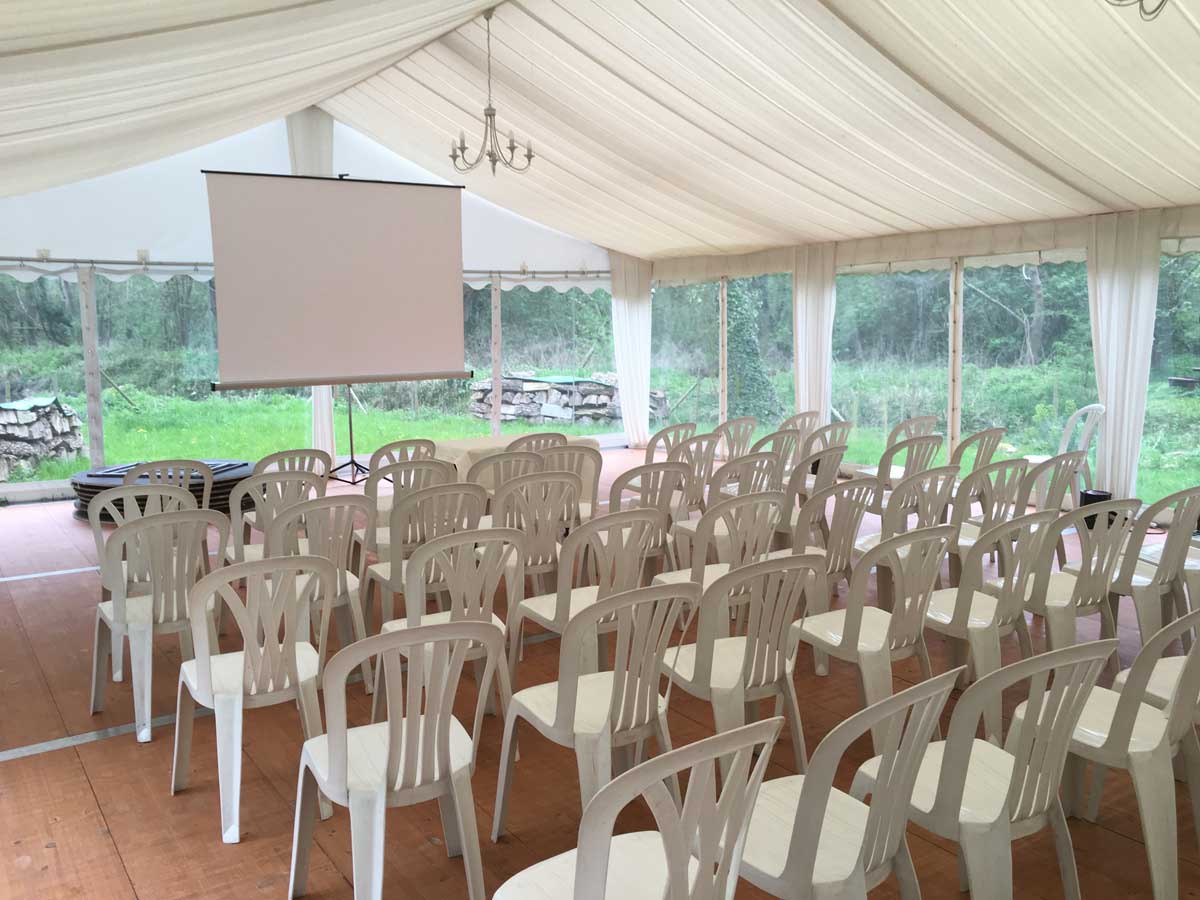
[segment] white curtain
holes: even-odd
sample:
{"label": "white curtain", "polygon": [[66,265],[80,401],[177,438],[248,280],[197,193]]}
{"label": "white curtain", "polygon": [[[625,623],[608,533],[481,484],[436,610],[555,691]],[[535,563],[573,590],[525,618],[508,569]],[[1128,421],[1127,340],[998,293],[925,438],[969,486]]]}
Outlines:
{"label": "white curtain", "polygon": [[[333,173],[333,119],[329,114],[316,107],[310,107],[287,116],[288,147],[292,174],[330,177]],[[332,386],[320,385],[311,387],[312,395],[311,445],[336,457],[336,447],[333,423],[333,407]]]}
{"label": "white curtain", "polygon": [[795,395],[796,411],[821,410],[821,422],[828,422],[830,417],[832,366],[832,335],[835,307],[836,245],[832,243],[796,247],[793,274]]}
{"label": "white curtain", "polygon": [[1112,492],[1115,497],[1135,497],[1137,471],[1148,387],[1159,277],[1161,210],[1148,210],[1093,216],[1088,251],[1088,284],[1094,358],[1099,400],[1107,409],[1098,440],[1096,486]]}
{"label": "white curtain", "polygon": [[614,351],[624,426],[630,447],[645,447],[649,439],[649,401],[651,354],[651,262],[609,251],[612,289],[612,316]]}

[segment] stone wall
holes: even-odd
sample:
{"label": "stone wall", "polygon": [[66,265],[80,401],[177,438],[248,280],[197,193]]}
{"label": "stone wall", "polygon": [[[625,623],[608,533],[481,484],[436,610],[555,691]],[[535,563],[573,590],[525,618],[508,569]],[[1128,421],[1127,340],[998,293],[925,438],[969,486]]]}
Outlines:
{"label": "stone wall", "polygon": [[[571,378],[559,376],[544,379],[517,374],[503,376],[501,415],[503,421],[522,420],[537,423],[557,423],[576,422],[600,424],[621,419],[620,397],[615,376],[609,373],[595,373],[589,378]],[[491,418],[492,380],[488,379],[471,383],[471,412],[478,418]],[[667,406],[665,392],[652,390],[650,394],[650,415],[652,420],[665,415]]]}
{"label": "stone wall", "polygon": [[65,459],[78,455],[83,449],[80,418],[72,408],[61,404],[57,398],[29,398],[24,400],[0,404],[0,482],[8,481],[12,477],[14,467],[20,463],[34,468],[41,460],[50,458]]}

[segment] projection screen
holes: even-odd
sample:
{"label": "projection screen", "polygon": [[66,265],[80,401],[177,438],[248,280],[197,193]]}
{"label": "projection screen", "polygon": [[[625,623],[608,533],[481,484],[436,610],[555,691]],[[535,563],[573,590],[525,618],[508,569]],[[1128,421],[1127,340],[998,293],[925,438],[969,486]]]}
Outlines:
{"label": "projection screen", "polygon": [[218,389],[270,387],[464,377],[462,277],[461,187],[343,179],[205,171],[212,226],[218,346]]}

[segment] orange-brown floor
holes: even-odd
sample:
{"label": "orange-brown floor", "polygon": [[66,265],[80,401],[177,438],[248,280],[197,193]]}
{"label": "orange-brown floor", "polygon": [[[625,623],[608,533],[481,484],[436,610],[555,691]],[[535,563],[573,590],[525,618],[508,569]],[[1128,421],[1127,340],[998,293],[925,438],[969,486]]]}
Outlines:
{"label": "orange-brown floor", "polygon": [[[139,745],[129,733],[0,762],[0,898],[39,897],[152,898],[286,896],[301,729],[294,707],[246,711],[240,845],[221,843],[212,718],[196,720],[190,788],[173,798],[169,793],[173,728],[168,722],[155,728],[153,742]],[[94,611],[99,592],[93,541],[86,524],[73,518],[69,502],[0,508],[0,752],[129,724],[133,717],[129,682],[108,685],[105,712],[87,713]],[[523,732],[507,834],[498,845],[489,840],[502,723],[487,718],[474,786],[488,894],[506,878],[529,864],[573,846],[580,813],[573,753],[550,744],[530,731]],[[1112,773],[1097,824],[1070,821],[1084,898],[1151,897],[1136,802],[1127,776]],[[466,897],[461,860],[446,858],[436,803],[388,811],[385,897],[431,899]],[[856,671],[835,661],[829,678],[814,677],[809,653],[800,653],[797,682],[808,748],[860,705]],[[352,897],[348,817],[340,810],[318,827],[309,883],[311,897]],[[1048,831],[1015,844],[1014,865],[1017,897],[1047,899],[1062,896],[1052,837]],[[950,898],[959,895],[954,846],[913,828],[910,842],[925,898]],[[1185,785],[1178,784],[1178,808],[1181,896],[1200,895],[1200,860]],[[170,636],[155,643],[153,699],[154,716],[173,715],[180,646]],[[709,707],[677,690],[671,695],[670,728],[676,746],[713,733]],[[550,680],[556,674],[558,642],[531,643],[518,672],[518,687]],[[607,450],[602,498],[616,473],[640,461],[640,452]],[[784,730],[769,778],[790,772],[792,755]],[[870,747],[861,740],[842,768],[843,788]],[[1121,630],[1121,663],[1127,667],[1137,648],[1136,631]],[[897,690],[919,678],[914,660],[896,665]],[[352,714],[364,718],[368,709],[360,685],[351,685]],[[622,819],[622,827],[646,827],[645,811],[635,809]],[[946,667],[945,647],[931,639],[935,670]],[[474,702],[474,683],[463,678],[462,710]],[[1035,647],[1045,646],[1040,622],[1032,624]],[[897,896],[891,880],[871,896]],[[1016,640],[1005,640],[1006,661],[1017,656]],[[86,571],[27,578],[18,576],[82,568]],[[743,882],[738,897],[763,896]]]}

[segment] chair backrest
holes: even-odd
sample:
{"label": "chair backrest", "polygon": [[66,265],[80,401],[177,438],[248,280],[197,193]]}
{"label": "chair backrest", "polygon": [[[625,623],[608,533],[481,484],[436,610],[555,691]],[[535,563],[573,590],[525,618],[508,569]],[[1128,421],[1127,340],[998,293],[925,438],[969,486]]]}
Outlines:
{"label": "chair backrest", "polygon": [[408,626],[420,626],[425,604],[408,598],[424,598],[433,582],[447,595],[450,621],[469,620],[491,622],[493,613],[494,599],[501,580],[511,573],[511,580],[506,583],[506,601],[511,608],[523,598],[525,541],[524,535],[515,529],[485,528],[444,534],[418,546],[409,559],[405,575],[405,594]]}
{"label": "chair backrest", "polygon": [[[790,472],[785,488],[787,499],[786,507],[789,511],[798,508],[811,493],[822,490],[835,484],[847,447],[843,445],[836,445],[815,452],[800,459]],[[812,485],[807,484],[810,473],[814,479]]]}
{"label": "chair backrest", "polygon": [[522,451],[508,451],[487,456],[471,465],[464,480],[468,482],[479,484],[490,491],[512,479],[542,471],[544,466],[544,459],[540,454],[529,450]]}
{"label": "chair backrest", "polygon": [[567,622],[561,641],[558,686],[554,727],[558,730],[570,730],[575,719],[579,677],[582,673],[584,641],[595,642],[599,623],[615,623],[614,659],[608,721],[613,735],[649,724],[657,718],[659,710],[659,687],[664,658],[674,633],[686,609],[693,608],[699,602],[701,590],[699,583],[681,583],[646,587],[611,595],[586,607]]}
{"label": "chair backrest", "polygon": [[596,517],[572,529],[563,542],[560,551],[554,619],[561,627],[566,624],[570,612],[572,588],[576,583],[596,585],[598,599],[635,589],[641,586],[647,558],[670,521],[660,510],[637,508]]}
{"label": "chair backrest", "polygon": [[668,461],[681,462],[689,467],[690,476],[685,486],[684,506],[688,510],[702,510],[706,502],[706,490],[711,480],[719,437],[716,431],[694,436],[679,443],[668,453]]}
{"label": "chair backrest", "polygon": [[954,615],[954,624],[965,629],[974,591],[983,590],[985,558],[994,552],[998,555],[997,569],[1000,574],[988,581],[989,593],[997,597],[995,623],[1002,628],[1012,624],[1024,615],[1026,601],[1032,594],[1034,586],[1047,577],[1046,573],[1054,558],[1050,551],[1043,552],[1051,531],[1050,526],[1059,515],[1055,510],[1049,510],[1017,517],[1000,523],[979,535],[964,558]]}
{"label": "chair backrest", "polygon": [[208,508],[211,496],[213,477],[212,469],[205,463],[197,460],[177,459],[141,463],[130,468],[125,474],[123,480],[123,485],[136,485],[144,478],[146,483],[153,485],[171,485],[191,491],[193,483],[198,479],[202,485],[202,491],[199,508]]}
{"label": "chair backrest", "polygon": [[[879,486],[874,478],[855,478],[812,493],[800,508],[794,530],[792,547],[795,552],[803,552],[805,547],[810,546],[814,535],[827,522],[827,535],[824,546],[828,573],[847,571],[851,566],[855,543],[865,512],[873,503]],[[833,514],[827,518],[827,505],[832,498]]]}
{"label": "chair backrest", "polygon": [[408,558],[415,547],[439,536],[477,528],[481,519],[485,513],[488,499],[486,490],[479,485],[460,482],[453,482],[406,492],[393,506],[388,518],[389,536],[388,559],[393,562]]}
{"label": "chair backrest", "polygon": [[932,435],[938,424],[938,417],[931,415],[917,416],[901,421],[890,430],[885,446],[890,447],[895,444],[915,437]]}
{"label": "chair backrest", "polygon": [[1018,505],[1021,510],[1036,502],[1038,509],[1060,511],[1069,490],[1078,483],[1081,470],[1086,463],[1086,451],[1074,451],[1060,454],[1031,467],[1028,471],[1022,484]]}
{"label": "chair backrest", "polygon": [[[673,513],[673,505],[684,492],[691,470],[686,464],[679,462],[657,462],[634,467],[620,474],[614,480],[610,490],[608,511],[612,513],[627,508],[650,508],[657,509],[669,515]],[[634,494],[632,498],[626,499],[626,494]]]}
{"label": "chair backrest", "polygon": [[[742,669],[743,687],[747,690],[776,683],[788,674],[788,662],[794,648],[790,633],[791,625],[805,614],[809,591],[825,590],[825,563],[819,556],[798,554],[746,564],[719,578],[704,591],[698,613],[696,639],[696,656],[692,679],[694,683],[708,685],[711,681],[715,641],[730,636],[731,623],[740,626],[744,623],[745,650]],[[746,614],[731,618],[731,610],[744,608]]]}
{"label": "chair backrest", "polygon": [[[587,804],[580,821],[574,883],[574,900],[606,900],[611,841],[619,814],[638,797],[643,798],[654,817],[662,842],[667,882],[662,900],[730,900],[736,885],[747,830],[764,774],[783,721],[780,716],[719,734],[657,756],[618,776],[598,791]],[[687,794],[682,808],[677,807],[665,782],[687,772]],[[718,759],[727,763],[718,791],[716,772]]]}
{"label": "chair backrest", "polygon": [[757,426],[757,419],[752,416],[743,416],[730,419],[714,428],[714,432],[721,441],[721,451],[726,459],[733,459],[748,453],[753,434]]}
{"label": "chair backrest", "polygon": [[878,477],[883,484],[891,484],[892,469],[896,464],[897,459],[903,455],[902,478],[908,478],[931,467],[936,456],[941,447],[943,440],[941,435],[928,434],[905,439],[889,444],[882,455],[878,468]]}
{"label": "chair backrest", "polygon": [[254,525],[265,534],[279,511],[295,504],[324,494],[324,484],[320,476],[313,472],[302,470],[275,470],[252,476],[237,483],[230,494],[229,507],[233,523],[233,542],[236,560],[241,561],[244,555],[245,535],[240,518],[248,500],[254,512]]}
{"label": "chair backrest", "polygon": [[[1102,422],[1106,412],[1104,404],[1097,403],[1084,406],[1074,412],[1065,423],[1058,450],[1059,455],[1074,449],[1088,454],[1097,430]],[[1079,426],[1082,419],[1082,427]]]}
{"label": "chair backrest", "polygon": [[527,570],[545,570],[557,566],[558,543],[578,520],[581,483],[579,476],[568,472],[537,472],[510,479],[497,487],[493,503],[493,524],[522,531],[527,537],[525,562]]}
{"label": "chair backrest", "polygon": [[1194,610],[1168,624],[1145,642],[1127,673],[1110,726],[1106,747],[1115,750],[1127,750],[1132,731],[1156,665],[1177,642],[1187,634],[1192,638],[1190,647],[1164,710],[1167,720],[1167,738],[1173,744],[1179,742],[1192,727],[1200,710],[1200,643],[1197,632],[1200,628],[1200,610]]}
{"label": "chair backrest", "polygon": [[[88,517],[96,547],[98,564],[103,566],[105,559],[104,547],[105,543],[104,522],[105,516],[116,526],[157,514],[198,508],[195,498],[187,489],[166,485],[125,485],[100,492],[88,504]],[[131,572],[142,569],[132,560],[128,560]]]}
{"label": "chair backrest", "polygon": [[509,443],[505,449],[509,452],[517,452],[524,451],[537,452],[559,446],[565,446],[568,442],[567,438],[563,433],[549,432],[524,434]]}
{"label": "chair backrest", "polygon": [[1171,520],[1161,554],[1153,576],[1153,584],[1166,585],[1180,577],[1188,555],[1192,538],[1200,512],[1200,486],[1194,486],[1169,495],[1148,506],[1138,517],[1131,531],[1124,560],[1118,578],[1118,584],[1126,586],[1130,584],[1139,557],[1145,545],[1145,538],[1153,523],[1160,519],[1164,511],[1171,510]]}
{"label": "chair backrest", "polygon": [[732,459],[714,470],[710,483],[707,504],[711,505],[723,499],[723,491],[729,489],[737,496],[768,490],[777,490],[776,476],[779,466],[779,458],[773,452],[757,452],[746,454]]}
{"label": "chair backrest", "polygon": [[1021,727],[1011,732],[1004,748],[1015,758],[1007,796],[1007,810],[1012,822],[1044,815],[1058,799],[1061,778],[1073,731],[1090,693],[1109,656],[1117,649],[1116,639],[1075,645],[1033,656],[984,675],[964,692],[955,706],[947,734],[932,816],[944,821],[958,821],[972,748],[985,710],[997,706],[1004,689],[1028,681],[1028,698]]}
{"label": "chair backrest", "polygon": [[[243,693],[263,702],[289,691],[293,696],[299,684],[296,644],[307,642],[315,644],[318,656],[318,675],[324,666],[328,625],[336,584],[336,573],[331,562],[317,557],[295,556],[236,563],[215,570],[198,581],[189,593],[190,624],[197,668],[197,699],[211,708],[213,704],[211,657],[222,652],[219,646],[210,645],[210,603],[226,605],[242,635]],[[237,589],[244,584],[244,595]]]}
{"label": "chair backrest", "polygon": [[580,476],[582,488],[580,502],[590,504],[592,513],[596,514],[599,496],[599,482],[604,460],[599,450],[592,447],[575,444],[548,448],[539,452],[545,461],[543,471],[568,471]]}
{"label": "chair backrest", "polygon": [[645,463],[650,464],[656,461],[658,451],[669,455],[671,450],[683,441],[693,437],[697,431],[697,424],[691,422],[669,425],[661,429],[651,436],[647,444],[645,454]]}
{"label": "chair backrest", "polygon": [[162,624],[185,621],[188,615],[188,593],[205,572],[209,547],[207,539],[210,527],[217,531],[216,557],[223,560],[228,541],[230,525],[227,517],[216,511],[205,509],[187,509],[143,517],[122,525],[113,531],[106,543],[101,575],[114,603],[114,620],[125,624],[128,582],[122,575],[122,559],[137,560],[140,565],[136,580],[142,584],[137,593],[152,596],[152,624]]}
{"label": "chair backrest", "polygon": [[500,627],[491,622],[461,621],[398,630],[369,637],[337,652],[327,664],[323,680],[329,760],[328,776],[322,789],[334,802],[346,804],[348,766],[346,680],[367,659],[378,656],[386,689],[387,759],[381,788],[391,794],[449,778],[451,772],[450,737],[454,702],[464,662],[472,651],[484,650],[484,670],[479,680],[472,749],[478,747],[479,723],[489,695],[492,676],[500,679],[502,697],[509,693],[507,666],[497,664],[503,658],[505,637]]}
{"label": "chair backrest", "polygon": [[[1061,515],[1048,526],[1050,532],[1042,546],[1042,554],[1054,554],[1061,537],[1069,530],[1074,530],[1080,543],[1080,558],[1075,565],[1075,580],[1071,604],[1078,608],[1094,608],[1107,601],[1117,576],[1124,549],[1141,504],[1138,499],[1106,501],[1081,507]],[[1033,587],[1033,597],[1045,597],[1051,575],[1052,563],[1044,561],[1038,568],[1038,578]]]}
{"label": "chair backrest", "polygon": [[[974,470],[962,480],[956,493],[951,518],[952,523],[959,527],[968,522],[976,523],[981,531],[985,531],[1025,511],[1025,507],[1019,505],[1022,498],[1022,489],[1029,466],[1028,461],[1022,458],[1017,458],[991,463],[982,468]],[[981,513],[976,517],[973,507],[978,502]]]}
{"label": "chair backrest", "polygon": [[868,874],[891,863],[905,834],[910,799],[920,763],[955,682],[963,670],[959,668],[927,680],[872,705],[846,719],[829,732],[813,753],[802,785],[794,825],[780,880],[793,885],[812,885],[817,852],[836,773],[847,750],[858,739],[872,730],[884,737],[877,747],[881,752],[879,774],[872,790],[860,858],[863,872]]}
{"label": "chair backrest", "polygon": [[916,517],[911,528],[925,528],[941,523],[953,497],[959,470],[955,465],[928,469],[903,479],[896,484],[886,501],[882,518],[881,533],[884,539],[910,529],[909,518]]}
{"label": "chair backrest", "polygon": [[854,427],[852,422],[840,421],[813,430],[803,442],[799,455],[802,459],[810,456],[818,451],[837,446],[845,447],[848,443],[848,438]]}
{"label": "chair backrest", "polygon": [[1006,432],[1004,428],[999,427],[982,430],[972,434],[962,439],[954,449],[950,458],[950,464],[962,469],[962,462],[970,448],[975,448],[975,453],[970,471],[975,471],[990,464]]}
{"label": "chair backrest", "polygon": [[773,453],[777,458],[775,482],[772,489],[780,489],[784,479],[798,461],[797,457],[804,434],[797,429],[784,429],[769,434],[754,442],[751,448],[751,454],[762,451]]}
{"label": "chair backrest", "polygon": [[779,430],[795,430],[801,433],[800,442],[806,440],[809,435],[819,427],[822,413],[818,410],[809,410],[796,413],[784,419],[779,426]]}
{"label": "chair backrest", "polygon": [[457,468],[451,463],[429,457],[379,465],[370,470],[364,486],[364,494],[374,502],[378,502],[382,486],[389,481],[392,486],[392,506],[396,504],[405,493],[435,485],[453,483],[457,481],[458,474]]}
{"label": "chair backrest", "polygon": [[869,575],[873,569],[887,567],[893,584],[893,598],[888,635],[889,650],[896,651],[911,647],[919,643],[925,624],[926,613],[950,542],[956,531],[951,525],[935,525],[902,533],[883,541],[866,552],[855,566],[851,579],[842,638],[842,646],[857,647],[863,610],[868,602]]}
{"label": "chair backrest", "polygon": [[279,451],[268,455],[258,460],[254,467],[253,474],[257,475],[272,472],[307,472],[315,475],[319,480],[318,497],[324,494],[333,463],[329,454],[323,450],[312,448]]}
{"label": "chair backrest", "polygon": [[776,527],[783,517],[785,496],[780,491],[763,491],[743,495],[712,504],[702,515],[697,524],[692,551],[692,580],[701,583],[710,548],[714,548],[720,562],[727,563],[732,570],[759,559],[769,552]]}
{"label": "chair backrest", "polygon": [[406,439],[390,442],[381,446],[371,455],[368,468],[371,472],[384,465],[417,460],[435,458],[436,450],[436,445],[432,440],[424,439]]}
{"label": "chair backrest", "polygon": [[[363,495],[344,494],[318,498],[293,505],[279,512],[266,534],[267,553],[271,556],[295,555],[299,553],[298,542],[301,535],[308,541],[305,555],[321,557],[333,563],[337,573],[337,588],[339,595],[349,591],[348,577],[355,529],[364,521],[369,534],[373,530],[376,511],[373,502]],[[365,554],[361,554],[360,569],[365,566]]]}

